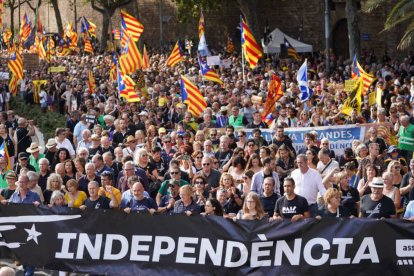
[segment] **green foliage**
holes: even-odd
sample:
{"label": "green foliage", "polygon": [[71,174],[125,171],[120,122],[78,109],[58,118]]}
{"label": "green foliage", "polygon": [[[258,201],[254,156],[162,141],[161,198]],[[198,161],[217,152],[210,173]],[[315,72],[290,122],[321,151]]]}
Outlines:
{"label": "green foliage", "polygon": [[408,22],[408,26],[404,32],[404,34],[398,46],[399,49],[406,49],[413,44],[414,40],[414,0],[401,0],[397,1],[381,0],[368,0],[363,3],[363,11],[369,13],[381,6],[387,3],[391,3],[392,8],[388,15],[384,24],[384,31],[388,31],[392,29],[397,25],[404,22]]}
{"label": "green foliage", "polygon": [[66,121],[66,117],[57,112],[53,112],[49,111],[44,114],[41,110],[40,105],[28,105],[18,96],[11,98],[11,109],[15,111],[15,114],[26,118],[29,120],[34,120],[37,122],[37,126],[44,135],[45,141],[50,138],[54,138],[56,128],[61,127],[65,127]]}
{"label": "green foliage", "polygon": [[172,0],[176,3],[178,12],[178,20],[181,22],[186,22],[190,21],[195,18],[198,19],[200,15],[200,11],[202,10],[205,12],[218,10],[221,6],[222,1],[220,0]]}

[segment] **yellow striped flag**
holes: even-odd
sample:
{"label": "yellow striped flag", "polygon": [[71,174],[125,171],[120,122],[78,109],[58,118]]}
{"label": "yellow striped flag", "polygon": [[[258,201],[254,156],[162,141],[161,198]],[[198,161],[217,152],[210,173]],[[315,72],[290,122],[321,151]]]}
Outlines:
{"label": "yellow striped flag", "polygon": [[27,13],[25,13],[22,20],[20,28],[19,36],[20,36],[21,41],[25,42],[28,38],[30,34],[32,29],[31,22],[27,15]]}
{"label": "yellow striped flag", "polygon": [[35,103],[39,103],[40,101],[40,97],[39,97],[42,85],[47,85],[47,80],[32,80],[34,88],[33,98]]}
{"label": "yellow striped flag", "polygon": [[2,35],[3,36],[3,40],[6,45],[10,44],[9,43],[10,38],[12,37],[12,33],[10,29],[8,28],[6,28]]}
{"label": "yellow striped flag", "polygon": [[262,51],[260,46],[257,43],[253,35],[243,18],[241,18],[241,42],[244,55],[246,60],[249,64],[250,68],[255,68],[258,62],[262,55]]}
{"label": "yellow striped flag", "polygon": [[168,58],[165,65],[173,67],[175,65],[179,62],[182,61],[182,56],[181,51],[178,42],[178,40],[174,47],[172,51],[172,52]]}
{"label": "yellow striped flag", "polygon": [[141,100],[140,99],[134,89],[135,84],[133,80],[126,74],[123,74],[119,68],[118,69],[118,78],[117,76],[118,82],[118,87],[119,97],[123,97],[127,99],[127,102],[138,102]]}
{"label": "yellow striped flag", "polygon": [[23,63],[21,55],[19,51],[15,51],[11,57],[8,62],[8,67],[9,69],[18,80],[24,79],[23,78]]}
{"label": "yellow striped flag", "polygon": [[141,35],[144,30],[144,26],[135,18],[126,12],[125,11],[121,11],[121,24],[123,28],[124,28],[129,32],[132,37],[133,41],[138,41]]}
{"label": "yellow striped flag", "polygon": [[120,31],[117,29],[113,29],[113,31],[112,32],[115,40],[120,40]]}
{"label": "yellow striped flag", "polygon": [[143,51],[142,67],[143,71],[144,69],[148,69],[149,67],[149,56],[145,45],[144,44]]}
{"label": "yellow striped flag", "polygon": [[84,41],[85,45],[84,43],[84,51],[92,54],[94,53],[93,50],[93,48],[89,38],[87,36]]}
{"label": "yellow striped flag", "polygon": [[[125,74],[132,73],[139,69],[141,69],[142,63],[142,58],[138,48],[136,44],[132,39],[133,38],[129,37],[125,47],[123,53],[119,59],[120,68],[123,73]],[[126,34],[125,32],[124,35]]]}
{"label": "yellow striped flag", "polygon": [[365,96],[368,91],[370,86],[376,79],[374,76],[368,73],[363,69],[359,63],[358,61],[357,64],[357,65],[360,72],[360,78],[362,78],[363,84],[363,90],[362,95]]}
{"label": "yellow striped flag", "polygon": [[88,78],[87,85],[89,89],[89,93],[92,94],[96,93],[95,92],[96,87],[97,87],[94,76],[93,77],[93,72],[90,70],[88,70]]}
{"label": "yellow striped flag", "polygon": [[17,77],[13,74],[12,73],[9,84],[9,89],[12,94],[12,95],[16,95],[17,94],[18,82],[19,81]]}
{"label": "yellow striped flag", "polygon": [[204,110],[206,109],[207,105],[207,104],[202,94],[198,88],[197,87],[197,86],[190,82],[190,80],[183,76],[181,76],[181,94],[183,102],[187,103],[188,105],[188,109],[195,117],[199,117]]}
{"label": "yellow striped flag", "polygon": [[50,62],[50,60],[47,60],[46,56],[47,56],[42,42],[39,42],[37,48],[38,46],[38,54],[39,58],[48,61],[46,62]]}

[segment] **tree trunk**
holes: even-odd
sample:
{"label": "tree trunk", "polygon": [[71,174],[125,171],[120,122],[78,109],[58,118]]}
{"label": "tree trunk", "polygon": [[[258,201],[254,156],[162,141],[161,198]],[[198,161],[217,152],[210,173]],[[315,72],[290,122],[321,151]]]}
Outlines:
{"label": "tree trunk", "polygon": [[355,54],[359,57],[359,51],[360,41],[358,23],[358,19],[357,0],[346,0],[346,9],[345,7],[347,18],[348,35],[349,39],[349,58],[352,59]]}
{"label": "tree trunk", "polygon": [[[56,23],[58,28],[58,32],[60,36],[61,35],[63,34],[63,27],[61,15],[60,10],[59,12],[58,0],[52,0],[50,1],[53,7],[56,19]],[[75,23],[76,25],[76,22]]]}
{"label": "tree trunk", "polygon": [[14,16],[15,8],[10,7],[10,29],[13,35],[12,38],[13,39],[15,33],[14,30]]}
{"label": "tree trunk", "polygon": [[109,32],[110,21],[112,17],[115,12],[116,7],[114,10],[104,9],[106,10],[102,13],[103,19],[102,31],[101,40],[101,51],[106,51],[108,38]]}
{"label": "tree trunk", "polygon": [[255,38],[257,43],[260,45],[261,32],[260,32],[258,24],[257,15],[257,0],[237,0],[237,2],[243,15],[244,15],[247,22],[248,26],[252,32]]}

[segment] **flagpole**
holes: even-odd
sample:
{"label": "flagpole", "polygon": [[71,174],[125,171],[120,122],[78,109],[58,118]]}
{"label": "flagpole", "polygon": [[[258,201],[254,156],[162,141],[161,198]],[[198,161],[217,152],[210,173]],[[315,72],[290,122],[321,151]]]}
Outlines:
{"label": "flagpole", "polygon": [[242,54],[242,67],[243,81],[245,80],[245,68],[244,64],[245,66],[245,60],[244,53],[243,44],[242,46],[242,50],[241,48]]}

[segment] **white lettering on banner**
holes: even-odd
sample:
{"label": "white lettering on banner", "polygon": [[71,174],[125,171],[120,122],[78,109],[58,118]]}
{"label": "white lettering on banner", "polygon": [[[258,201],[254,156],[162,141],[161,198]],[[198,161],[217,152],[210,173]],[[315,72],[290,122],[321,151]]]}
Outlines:
{"label": "white lettering on banner", "polygon": [[322,246],[323,251],[330,249],[330,245],[328,241],[326,239],[322,238],[314,238],[309,241],[305,246],[303,252],[304,258],[306,262],[310,265],[315,266],[319,266],[324,264],[328,261],[329,257],[329,254],[323,253],[319,259],[314,259],[312,255],[312,249],[315,245],[319,245]]}
{"label": "white lettering on banner", "polygon": [[[175,242],[174,241],[171,237],[165,236],[156,236],[154,246],[154,251],[152,261],[155,262],[159,262],[160,260],[160,256],[163,255],[167,255],[171,254],[174,250],[175,246]],[[164,248],[162,247],[163,243],[166,243],[168,247]]]}
{"label": "white lettering on banner", "polygon": [[202,240],[201,238],[200,251],[199,264],[205,264],[205,261],[207,253],[212,262],[215,266],[220,266],[221,264],[221,252],[223,251],[223,247],[224,241],[222,240],[218,240],[215,252],[214,249],[209,239],[203,238]]}
{"label": "white lettering on banner", "polygon": [[138,255],[139,251],[149,251],[149,245],[140,244],[141,240],[143,242],[151,242],[152,240],[152,236],[142,235],[136,235],[132,236],[130,260],[135,261],[143,261],[147,262],[151,259],[149,255]]}
{"label": "white lettering on banner", "polygon": [[62,247],[60,252],[56,252],[55,257],[55,258],[60,259],[73,259],[74,257],[74,253],[70,253],[69,250],[70,241],[77,238],[77,233],[58,233],[57,239],[62,239]]}
{"label": "white lettering on banner", "polygon": [[295,239],[294,243],[294,247],[293,251],[290,249],[286,241],[283,240],[277,241],[276,247],[275,258],[275,266],[281,266],[282,264],[282,260],[283,254],[285,255],[287,260],[289,261],[290,265],[299,265],[300,259],[300,250],[302,242],[302,239]]}
{"label": "white lettering on banner", "polygon": [[[248,257],[248,251],[246,247],[243,243],[232,241],[228,241],[227,244],[226,255],[224,267],[239,267],[243,265],[247,261]],[[233,254],[233,252],[236,247],[239,250],[240,254],[239,260],[231,261],[233,255],[238,256],[238,254]]]}
{"label": "white lettering on banner", "polygon": [[196,262],[196,258],[192,257],[185,257],[184,255],[187,253],[194,254],[195,252],[195,248],[193,247],[188,247],[187,244],[198,244],[198,238],[186,237],[180,237],[178,241],[177,254],[176,259],[176,263],[180,263],[195,264]]}
{"label": "white lettering on banner", "polygon": [[337,239],[339,238],[334,238],[332,242],[332,244],[337,244],[338,246],[338,251],[337,258],[331,260],[330,264],[333,265],[350,264],[351,260],[350,258],[346,258],[345,256],[346,252],[346,245],[348,244],[352,244],[353,242],[353,238],[343,238]]}
{"label": "white lettering on banner", "polygon": [[[258,234],[260,241],[253,242],[249,245],[239,241],[223,240],[217,240],[214,247],[212,241],[206,238],[188,237],[180,237],[176,240],[167,236],[134,235],[129,239],[121,235],[109,234],[102,234],[90,235],[83,233],[58,233],[57,239],[62,241],[60,251],[55,253],[55,259],[74,259],[81,260],[88,259],[88,254],[92,260],[123,260],[129,254],[129,261],[148,262],[160,262],[161,257],[167,258],[175,253],[175,263],[205,265],[207,256],[214,266],[222,266],[232,268],[241,267],[249,261],[251,267],[260,267],[281,266],[286,262],[293,266],[300,266],[302,260],[307,264],[313,266],[321,266],[329,262],[332,265],[359,264],[363,259],[374,263],[379,263],[379,258],[373,237],[367,237],[363,238],[354,257],[347,250],[347,246],[355,243],[353,238],[334,238],[330,241],[321,237],[311,239],[305,243],[301,237],[291,241],[291,248],[286,240],[268,241],[264,234]],[[396,246],[397,254],[403,256],[403,252],[408,252],[407,256],[414,253],[414,240],[401,240]],[[119,252],[113,252],[114,243],[118,249],[120,244]],[[70,248],[76,248],[76,255]],[[320,253],[312,256],[312,251]]]}
{"label": "white lettering on banner", "polygon": [[[105,247],[104,256],[103,258],[109,260],[118,260],[124,258],[128,253],[128,240],[124,236],[117,234],[108,234],[106,237]],[[120,243],[121,244],[121,248],[119,252],[117,253],[112,253],[112,250],[114,241],[116,241]]]}
{"label": "white lettering on banner", "polygon": [[414,257],[414,240],[410,239],[398,239],[400,240],[396,240],[396,255],[399,257]]}

